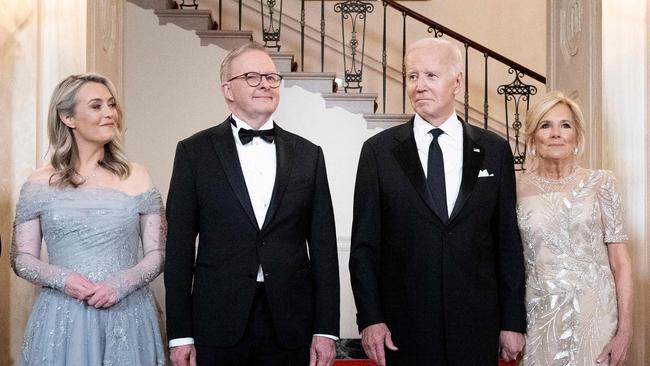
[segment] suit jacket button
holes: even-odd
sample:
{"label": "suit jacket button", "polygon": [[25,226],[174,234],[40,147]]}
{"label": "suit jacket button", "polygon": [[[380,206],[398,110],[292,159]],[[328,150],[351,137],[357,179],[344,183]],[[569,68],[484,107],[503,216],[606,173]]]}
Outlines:
{"label": "suit jacket button", "polygon": [[263,241],[260,242],[260,247],[263,247],[265,244],[265,242]]}

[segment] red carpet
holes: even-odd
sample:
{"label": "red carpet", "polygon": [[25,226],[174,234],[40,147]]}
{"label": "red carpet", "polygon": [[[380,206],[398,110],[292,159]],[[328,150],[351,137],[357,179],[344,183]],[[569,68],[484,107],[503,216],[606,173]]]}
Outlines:
{"label": "red carpet", "polygon": [[[375,366],[375,363],[369,360],[339,360],[335,361],[334,366]],[[500,361],[498,366],[514,366],[516,365],[515,361],[511,362]]]}

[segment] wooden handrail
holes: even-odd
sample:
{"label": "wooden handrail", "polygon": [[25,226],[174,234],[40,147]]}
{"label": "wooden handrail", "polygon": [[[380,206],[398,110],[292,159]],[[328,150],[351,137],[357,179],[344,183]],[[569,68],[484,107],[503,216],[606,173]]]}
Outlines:
{"label": "wooden handrail", "polygon": [[394,0],[382,0],[383,3],[434,29],[438,30],[444,34],[449,36],[464,44],[466,44],[470,47],[512,68],[546,85],[546,77],[488,48],[430,19],[421,14],[398,3]]}

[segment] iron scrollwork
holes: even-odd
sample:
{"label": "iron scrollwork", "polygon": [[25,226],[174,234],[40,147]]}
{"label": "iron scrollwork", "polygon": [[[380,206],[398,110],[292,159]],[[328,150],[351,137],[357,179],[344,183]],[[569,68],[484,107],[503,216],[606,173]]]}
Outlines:
{"label": "iron scrollwork", "polygon": [[[264,42],[264,47],[271,48],[276,48],[279,52],[281,47],[280,43],[280,34],[282,22],[281,20],[282,16],[282,0],[280,0],[279,11],[279,16],[277,20],[273,20],[276,12],[275,6],[277,5],[277,0],[260,0],[262,23],[262,39]],[[268,9],[268,16],[269,22],[268,29],[265,26],[264,1]],[[270,41],[273,44],[269,44]]]}
{"label": "iron scrollwork", "polygon": [[198,8],[197,0],[192,0],[192,4],[187,4],[186,5],[185,0],[183,0],[181,4],[179,4],[179,6],[182,10],[183,9],[186,7],[191,7],[195,9],[199,9]]}
{"label": "iron scrollwork", "polygon": [[430,26],[427,30],[428,33],[433,33],[434,37],[435,38],[439,38],[443,36],[445,34],[439,30],[435,28]]}
{"label": "iron scrollwork", "polygon": [[514,119],[512,123],[512,127],[514,131],[515,142],[513,152],[514,163],[516,170],[525,170],[524,165],[527,153],[525,144],[522,152],[520,148],[521,141],[520,140],[522,124],[520,117],[522,112],[520,108],[522,107],[522,102],[525,102],[526,112],[529,108],[530,96],[537,94],[537,88],[533,85],[525,84],[520,80],[524,77],[523,73],[510,67],[507,73],[514,74],[515,78],[510,84],[500,85],[497,89],[498,94],[504,95],[505,109],[506,133],[509,138],[509,117],[508,106],[509,102],[514,103]]}
{"label": "iron scrollwork", "polygon": [[[364,46],[366,22],[366,16],[374,11],[374,5],[368,2],[356,0],[348,0],[334,4],[334,12],[341,13],[342,41],[345,78],[345,83],[344,88],[346,93],[350,89],[358,89],[361,94],[362,88]],[[350,34],[349,49],[350,49],[349,56],[351,63],[349,70],[347,67],[347,58],[345,36],[345,22],[348,18],[351,22],[352,29]],[[361,40],[356,36],[360,30],[356,20],[363,20]],[[358,59],[359,49],[360,47],[360,62]]]}

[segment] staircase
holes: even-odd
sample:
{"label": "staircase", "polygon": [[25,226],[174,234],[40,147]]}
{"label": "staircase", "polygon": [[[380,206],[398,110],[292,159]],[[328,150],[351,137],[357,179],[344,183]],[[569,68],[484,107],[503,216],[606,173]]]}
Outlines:
{"label": "staircase", "polygon": [[[362,113],[371,127],[385,127],[409,121],[412,114],[375,114],[377,107],[377,93],[349,93],[337,92],[338,87],[335,81],[336,73],[332,72],[298,72],[294,53],[285,51],[276,52],[270,48],[269,52],[279,71],[284,77],[284,87],[298,86],[308,91],[321,94],[326,103],[326,107],[341,107],[353,113]],[[206,9],[179,9],[177,3],[171,0],[128,0],[132,3],[146,9],[153,9],[159,20],[160,25],[171,23],[187,30],[194,31],[198,37],[201,46],[213,44],[224,49],[231,49],[248,42],[253,41],[253,32],[246,30],[220,30],[217,22],[213,19],[211,11]]]}
{"label": "staircase", "polygon": [[[353,113],[361,113],[371,127],[387,127],[408,121],[412,115],[411,113],[376,113],[378,93],[342,93],[335,82],[336,72],[297,72],[298,66],[293,52],[281,51],[274,51],[270,49],[270,53],[279,71],[283,74],[285,87],[298,86],[311,92],[320,93],[326,102],[327,107],[341,107]],[[213,11],[206,9],[180,9],[177,2],[170,0],[128,0],[141,7],[154,10],[161,25],[172,23],[184,29],[195,31],[201,46],[214,44],[224,49],[231,49],[253,40],[253,32],[249,30],[224,30],[212,17]],[[487,92],[483,111],[469,106],[467,93],[463,101],[457,99],[457,110],[465,111],[464,116],[470,123],[488,128],[510,140],[514,150],[518,151],[523,147],[517,132],[511,136],[507,121],[500,120],[488,115]],[[456,33],[427,19],[417,19],[423,16],[416,13],[411,16],[430,26],[429,31],[435,35],[449,34],[460,40],[465,40],[466,53],[468,44],[482,52],[493,52]],[[242,8],[258,17],[264,11],[253,6],[257,1],[230,1],[239,3],[239,27],[242,27]],[[299,27],[305,28],[305,24],[298,19],[285,16],[282,26],[293,32],[300,32]],[[409,9],[389,0],[393,7],[404,15]],[[372,59],[375,72],[380,67],[391,69],[381,61]],[[393,75],[388,77],[398,81],[397,74],[402,73],[396,68],[392,68]],[[525,69],[528,75],[535,73],[520,65],[516,64],[519,70]],[[525,157],[525,153],[519,153],[521,165]],[[221,17],[222,12],[220,0],[217,14]],[[519,110],[515,110],[515,118],[519,119]],[[516,73],[514,84],[520,83]],[[521,89],[520,85],[514,85],[512,89]],[[312,33],[317,32],[316,27],[311,27]],[[382,100],[385,109],[385,91]],[[495,58],[500,61],[502,57],[497,54]],[[316,35],[312,34],[311,39],[316,41]],[[324,34],[321,41],[326,44]],[[335,49],[331,43],[328,48]],[[486,79],[487,77],[487,60],[486,62]],[[534,94],[537,88],[532,87]],[[334,39],[330,37],[330,44]],[[470,87],[466,84],[466,90]]]}

